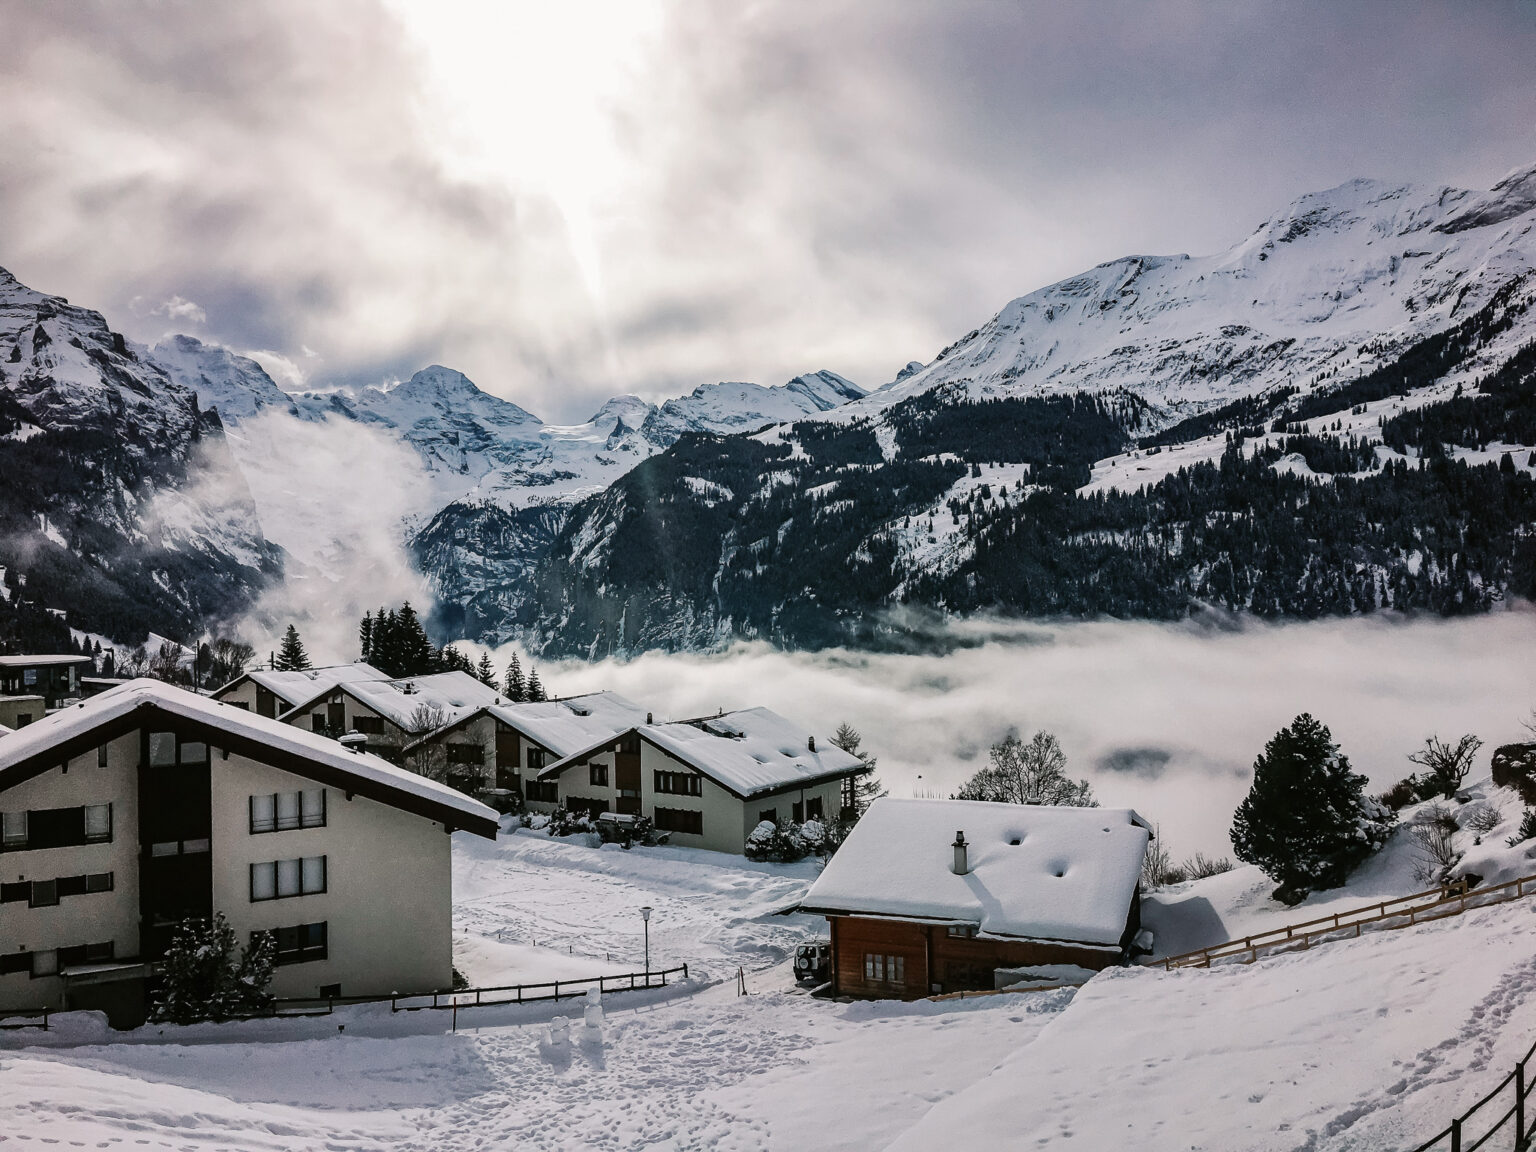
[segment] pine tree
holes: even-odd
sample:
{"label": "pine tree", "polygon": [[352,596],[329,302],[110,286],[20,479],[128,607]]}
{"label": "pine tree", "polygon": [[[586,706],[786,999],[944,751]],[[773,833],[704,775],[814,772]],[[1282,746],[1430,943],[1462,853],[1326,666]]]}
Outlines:
{"label": "pine tree", "polygon": [[1361,861],[1384,844],[1394,818],[1383,806],[1365,795],[1366,776],[1355,774],[1326,727],[1305,713],[1271,739],[1255,762],[1252,788],[1235,815],[1230,835],[1237,858],[1258,865],[1279,884],[1274,896],[1289,904],[1298,903],[1308,892],[1340,886]]}
{"label": "pine tree", "polygon": [[510,701],[515,703],[525,701],[527,697],[527,688],[518,656],[514,651],[505,674],[504,691]]}
{"label": "pine tree", "polygon": [[304,670],[312,667],[296,627],[290,623],[284,635],[280,649],[275,658],[274,666],[277,670],[290,671]]}
{"label": "pine tree", "polygon": [[271,1006],[270,986],[275,958],[275,944],[270,932],[253,933],[251,943],[242,950],[237,964],[234,959],[236,937],[222,913],[216,913],[212,920],[195,918],[180,922],[162,961],[161,979],[150,1010],[150,1020],[185,1024],[207,1019],[220,1020],[233,1016],[259,1013]]}
{"label": "pine tree", "polygon": [[360,661],[366,663],[372,661],[373,618],[371,612],[365,612],[365,615],[359,626],[360,654]]}
{"label": "pine tree", "polygon": [[429,674],[437,670],[441,662],[437,651],[433,646],[412,606],[407,600],[402,605],[396,618],[400,648],[399,657],[402,669],[397,676],[413,676]]}
{"label": "pine tree", "polygon": [[547,698],[545,690],[539,678],[536,667],[530,670],[527,685],[526,699],[530,702],[544,702]]}
{"label": "pine tree", "polygon": [[482,683],[492,688],[496,687],[496,680],[493,666],[488,653],[483,653],[476,667],[475,674]]}
{"label": "pine tree", "polygon": [[886,795],[887,791],[874,774],[877,766],[877,758],[861,748],[862,735],[845,721],[831,739],[834,745],[858,758],[865,766],[853,780],[849,798],[851,802],[847,807],[851,809],[849,820],[853,822],[863,815],[874,801]]}

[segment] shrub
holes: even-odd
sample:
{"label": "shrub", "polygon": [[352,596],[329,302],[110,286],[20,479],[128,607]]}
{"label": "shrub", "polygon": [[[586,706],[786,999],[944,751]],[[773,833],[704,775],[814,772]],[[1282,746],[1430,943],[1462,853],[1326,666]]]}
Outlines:
{"label": "shrub", "polygon": [[1378,800],[1392,812],[1397,812],[1418,799],[1418,780],[1415,775],[1400,780],[1379,796]]}
{"label": "shrub", "polygon": [[1450,871],[1461,857],[1454,847],[1454,837],[1459,828],[1455,815],[1443,805],[1434,804],[1419,812],[1407,830],[1418,850],[1418,858],[1413,865],[1413,874],[1416,881],[1423,884],[1442,884],[1448,879]]}
{"label": "shrub", "polygon": [[1234,863],[1227,857],[1208,857],[1203,853],[1198,851],[1180,866],[1189,879],[1196,880],[1228,872],[1234,868]]}
{"label": "shrub", "polygon": [[595,825],[603,843],[618,843],[628,851],[636,842],[644,846],[654,846],[665,841],[665,834],[658,836],[655,830],[653,821],[649,817],[637,816],[632,822],[623,822],[604,820],[595,820]]}
{"label": "shrub", "polygon": [[203,1020],[221,1020],[266,1012],[273,1001],[268,991],[273,971],[276,945],[270,932],[253,933],[250,943],[240,951],[238,963],[234,960],[236,937],[222,913],[216,913],[213,919],[191,918],[178,925],[162,962],[159,984],[153,995],[149,1017],[152,1021],[187,1024]]}
{"label": "shrub", "polygon": [[1508,846],[1512,847],[1536,837],[1536,810],[1527,808],[1523,814],[1517,833],[1506,841]]}
{"label": "shrub", "polygon": [[1409,761],[1423,766],[1426,771],[1420,778],[1421,799],[1436,795],[1449,799],[1454,797],[1471,768],[1477,751],[1483,742],[1473,734],[1462,735],[1456,744],[1450,745],[1433,735],[1425,740],[1425,749],[1408,756]]}
{"label": "shrub", "polygon": [[801,860],[812,851],[803,835],[801,826],[791,823],[781,827],[770,821],[761,821],[747,838],[744,853],[748,860],[785,863]]}
{"label": "shrub", "polygon": [[1515,789],[1527,807],[1536,807],[1536,743],[1508,744],[1495,749],[1491,758],[1492,779],[1495,785]]}
{"label": "shrub", "polygon": [[1466,806],[1459,815],[1459,825],[1479,836],[1492,831],[1503,819],[1502,812],[1495,806],[1483,800]]}
{"label": "shrub", "polygon": [[1012,803],[1096,807],[1091,786],[1085,778],[1073,782],[1066,774],[1066,758],[1055,735],[1044,731],[1036,732],[1026,744],[1015,731],[1010,731],[1003,740],[991,746],[988,765],[970,777],[954,795],[954,799]]}
{"label": "shrub", "polygon": [[560,837],[596,831],[593,821],[586,812],[562,808],[558,808],[550,813],[548,828],[550,835]]}
{"label": "shrub", "polygon": [[1299,903],[1309,891],[1339,886],[1361,861],[1384,844],[1395,817],[1383,805],[1365,795],[1366,777],[1353,772],[1327,728],[1305,713],[1273,737],[1255,762],[1253,786],[1235,814],[1230,836],[1238,859],[1258,865],[1279,884],[1274,896],[1286,903]]}
{"label": "shrub", "polygon": [[1158,827],[1150,839],[1142,861],[1141,884],[1143,889],[1149,891],[1179,883],[1188,878],[1185,872],[1173,863],[1170,852]]}

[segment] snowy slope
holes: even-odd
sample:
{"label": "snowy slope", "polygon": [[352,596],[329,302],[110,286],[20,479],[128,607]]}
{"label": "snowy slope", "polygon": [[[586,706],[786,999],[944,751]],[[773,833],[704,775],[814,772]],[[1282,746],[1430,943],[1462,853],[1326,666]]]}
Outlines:
{"label": "snowy slope", "polygon": [[840,420],[869,416],[899,401],[948,384],[973,397],[1129,388],[1156,406],[1168,421],[1215,404],[1284,384],[1303,384],[1320,372],[1351,373],[1424,334],[1438,330],[1485,303],[1499,286],[1536,269],[1536,166],[1516,170],[1487,193],[1359,180],[1299,198],[1228,250],[1209,256],[1126,256],[1021,297],[917,371],[910,371],[839,414]]}

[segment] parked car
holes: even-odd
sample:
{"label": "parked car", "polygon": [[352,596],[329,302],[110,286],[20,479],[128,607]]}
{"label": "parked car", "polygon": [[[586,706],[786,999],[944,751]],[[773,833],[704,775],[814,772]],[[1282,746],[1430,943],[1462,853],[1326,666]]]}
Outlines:
{"label": "parked car", "polygon": [[830,978],[831,950],[829,942],[819,941],[800,945],[796,951],[794,965],[795,976],[798,982],[818,984],[827,982]]}

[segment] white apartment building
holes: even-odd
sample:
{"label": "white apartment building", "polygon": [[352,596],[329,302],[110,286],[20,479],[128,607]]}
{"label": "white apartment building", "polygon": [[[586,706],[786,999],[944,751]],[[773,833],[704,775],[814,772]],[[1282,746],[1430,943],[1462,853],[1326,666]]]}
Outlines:
{"label": "white apartment building", "polygon": [[546,811],[558,806],[599,814],[608,811],[647,817],[677,845],[741,854],[750,833],[762,820],[774,823],[834,820],[852,802],[851,785],[864,768],[861,760],[765,708],[751,708],[691,721],[638,725],[550,763],[523,785],[531,808]]}
{"label": "white apartment building", "polygon": [[120,1027],[142,1021],[148,984],[179,920],[222,913],[243,943],[259,931],[276,936],[278,966],[272,989],[278,997],[383,995],[448,989],[452,980],[450,834],[457,830],[495,838],[497,814],[467,796],[334,740],[151,680],[136,680],[0,737],[0,1015],[20,1010],[100,1008]]}

